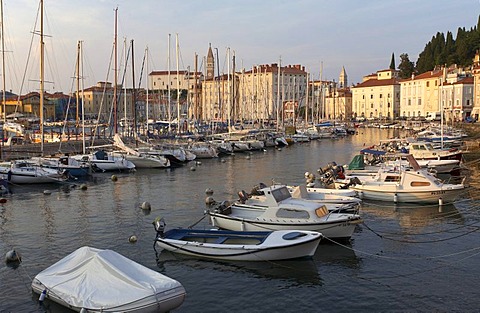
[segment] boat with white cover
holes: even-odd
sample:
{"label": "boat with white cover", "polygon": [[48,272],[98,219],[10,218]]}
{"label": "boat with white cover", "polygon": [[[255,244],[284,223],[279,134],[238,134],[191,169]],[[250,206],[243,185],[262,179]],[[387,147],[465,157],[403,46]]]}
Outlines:
{"label": "boat with white cover", "polygon": [[86,163],[91,165],[94,170],[99,170],[103,172],[112,171],[131,171],[135,169],[135,165],[130,161],[125,158],[125,156],[116,156],[106,152],[102,150],[98,150],[94,152],[89,154],[71,156],[80,162]]}
{"label": "boat with white cover", "polygon": [[156,247],[176,253],[205,258],[238,261],[265,261],[293,259],[313,256],[319,244],[322,237],[320,233],[312,231],[285,230],[273,231],[236,231],[209,229],[205,230],[199,229],[171,229],[164,233],[165,223],[162,219],[158,219],[154,222],[157,233],[155,241]]}
{"label": "boat with white cover", "polygon": [[312,201],[307,201],[296,199],[291,199],[296,201],[281,202],[283,200],[292,197],[285,186],[274,185],[259,190],[265,194],[265,200],[263,206],[257,206],[238,203],[231,204],[223,203],[219,206],[206,212],[210,219],[211,225],[224,229],[239,231],[291,230],[305,230],[316,231],[322,233],[324,237],[332,239],[349,239],[352,235],[357,224],[363,221],[358,214],[329,212],[326,206]]}
{"label": "boat with white cover", "polygon": [[139,313],[168,312],[180,306],[184,301],[186,292],[183,286],[177,281],[139,264],[112,250],[103,250],[85,246],[78,249],[41,272],[34,277],[31,286],[34,292],[50,300],[58,303],[72,310],[79,312],[132,312]]}

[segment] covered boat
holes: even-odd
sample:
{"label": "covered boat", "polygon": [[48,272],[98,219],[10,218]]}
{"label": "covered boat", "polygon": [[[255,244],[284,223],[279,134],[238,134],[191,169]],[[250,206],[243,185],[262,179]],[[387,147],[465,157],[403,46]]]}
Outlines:
{"label": "covered boat", "polygon": [[287,230],[277,231],[236,231],[209,229],[205,230],[187,229],[171,229],[164,233],[164,228],[165,224],[163,219],[155,220],[155,227],[157,231],[156,243],[156,247],[177,253],[205,258],[240,261],[265,261],[293,259],[313,256],[319,244],[322,237],[320,233],[312,231]]}
{"label": "covered boat", "polygon": [[183,303],[186,293],[184,287],[177,281],[139,264],[111,250],[102,250],[85,246],[77,250],[41,272],[32,280],[32,287],[33,291],[68,308],[78,312],[134,312],[138,313],[155,312],[167,312],[178,307]]}

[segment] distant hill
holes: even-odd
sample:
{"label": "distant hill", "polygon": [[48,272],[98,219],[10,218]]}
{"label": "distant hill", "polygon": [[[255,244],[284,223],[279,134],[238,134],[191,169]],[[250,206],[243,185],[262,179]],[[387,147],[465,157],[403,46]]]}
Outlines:
{"label": "distant hill", "polygon": [[460,66],[470,66],[477,50],[480,50],[480,14],[476,25],[469,30],[462,28],[458,28],[455,40],[451,31],[446,34],[438,32],[426,45],[424,49],[419,55],[416,65],[416,71],[418,74],[433,70],[436,65],[448,65],[456,64]]}

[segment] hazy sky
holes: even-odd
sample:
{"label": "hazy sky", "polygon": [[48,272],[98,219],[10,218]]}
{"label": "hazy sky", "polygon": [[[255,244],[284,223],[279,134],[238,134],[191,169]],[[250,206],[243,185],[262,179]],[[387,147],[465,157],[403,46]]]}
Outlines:
{"label": "hazy sky", "polygon": [[[366,0],[197,0],[170,1],[160,0],[44,0],[44,27],[46,54],[45,76],[47,92],[63,91],[68,94],[72,89],[78,40],[83,41],[85,88],[99,81],[113,80],[113,65],[111,61],[114,33],[114,10],[118,6],[118,44],[120,79],[123,75],[124,59],[124,41],[134,40],[136,86],[138,85],[145,48],[149,49],[149,70],[168,70],[168,34],[171,34],[170,47],[170,69],[176,71],[176,34],[179,42],[179,69],[193,68],[195,53],[199,55],[200,71],[204,68],[202,61],[207,52],[209,44],[218,49],[220,72],[227,72],[227,48],[236,55],[236,69],[243,67],[250,69],[252,65],[278,63],[281,57],[282,65],[302,64],[315,80],[322,74],[323,79],[337,79],[343,65],[347,71],[349,84],[359,83],[363,76],[389,67],[392,52],[398,67],[400,54],[408,53],[411,61],[415,61],[427,42],[437,33],[451,31],[455,38],[458,27],[470,28],[476,26],[480,10],[480,0]],[[37,21],[39,0],[3,0],[5,43],[6,90],[24,94],[39,89],[39,37],[32,34],[41,29]],[[127,86],[131,86],[131,60],[127,69]]]}

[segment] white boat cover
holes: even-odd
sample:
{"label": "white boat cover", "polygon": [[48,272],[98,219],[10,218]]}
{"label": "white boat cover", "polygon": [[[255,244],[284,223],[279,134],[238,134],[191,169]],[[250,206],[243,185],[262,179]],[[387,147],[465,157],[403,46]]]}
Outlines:
{"label": "white boat cover", "polygon": [[135,262],[111,250],[104,250],[88,247],[82,247],[41,272],[34,279],[45,287],[47,294],[52,294],[74,307],[89,309],[98,309],[119,308],[123,305],[135,303],[149,297],[154,298],[160,294],[180,288],[184,293],[184,288],[179,282]]}

